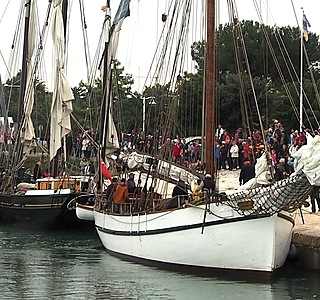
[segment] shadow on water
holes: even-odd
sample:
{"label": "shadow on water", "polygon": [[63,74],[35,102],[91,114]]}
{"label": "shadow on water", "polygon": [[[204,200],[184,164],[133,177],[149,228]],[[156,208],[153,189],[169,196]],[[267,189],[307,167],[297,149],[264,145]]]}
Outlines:
{"label": "shadow on water", "polygon": [[[214,274],[198,274],[182,271],[165,270],[159,267],[142,265],[115,258],[109,257],[108,265],[112,264],[116,264],[118,268],[122,268],[127,270],[123,278],[124,282],[131,281],[128,286],[136,285],[140,288],[134,293],[125,289],[117,289],[118,285],[115,288],[119,299],[127,299],[124,295],[129,296],[129,299],[147,299],[142,297],[146,295],[154,295],[149,299],[182,299],[277,299],[312,299],[319,295],[319,274],[312,272],[302,272],[296,269],[284,267],[272,277],[264,280],[262,277],[244,276],[242,272],[233,272],[233,274],[222,272]],[[113,294],[109,294],[110,299],[117,299]]]}
{"label": "shadow on water", "polygon": [[18,229],[8,226],[0,226],[0,258],[1,278],[0,283],[1,299],[118,299],[209,299],[313,299],[315,295],[319,296],[320,276],[316,273],[297,269],[291,266],[286,266],[269,278],[246,276],[242,273],[220,273],[207,274],[203,272],[196,273],[181,269],[175,270],[143,265],[126,261],[110,255],[102,246],[96,233],[69,231],[34,231]]}

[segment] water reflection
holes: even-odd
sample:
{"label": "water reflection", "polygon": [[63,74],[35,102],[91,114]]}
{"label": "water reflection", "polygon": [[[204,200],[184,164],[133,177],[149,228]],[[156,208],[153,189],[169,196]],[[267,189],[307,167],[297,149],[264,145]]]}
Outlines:
{"label": "water reflection", "polygon": [[245,280],[241,277],[233,280],[220,277],[207,277],[162,270],[154,268],[131,263],[115,258],[106,253],[95,234],[50,232],[32,232],[17,230],[6,227],[0,227],[0,266],[2,275],[0,283],[1,299],[187,299],[304,299],[310,299],[318,295],[320,276],[314,272],[303,272],[290,268],[285,268],[271,280]]}

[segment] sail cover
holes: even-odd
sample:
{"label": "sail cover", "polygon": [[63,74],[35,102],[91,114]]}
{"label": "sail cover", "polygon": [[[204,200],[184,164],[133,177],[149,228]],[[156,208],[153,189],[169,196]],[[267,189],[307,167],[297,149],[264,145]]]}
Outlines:
{"label": "sail cover", "polygon": [[302,146],[299,150],[292,155],[294,158],[294,169],[297,173],[301,171],[305,174],[310,184],[313,185],[320,186],[320,166],[318,163],[320,156],[320,135],[313,137],[309,134],[307,134],[307,144]]}
{"label": "sail cover", "polygon": [[61,145],[61,141],[64,137],[66,135],[71,132],[71,126],[70,115],[72,111],[72,100],[74,99],[72,91],[66,77],[64,69],[65,51],[65,44],[64,29],[61,5],[62,0],[53,0],[54,11],[52,33],[55,52],[55,63],[56,61],[55,79],[51,111],[50,140],[50,159],[53,159]]}

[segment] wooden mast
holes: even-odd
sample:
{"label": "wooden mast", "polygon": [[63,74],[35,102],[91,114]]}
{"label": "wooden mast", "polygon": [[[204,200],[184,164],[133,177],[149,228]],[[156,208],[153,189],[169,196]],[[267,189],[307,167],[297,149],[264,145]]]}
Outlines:
{"label": "wooden mast", "polygon": [[[21,132],[23,124],[24,114],[24,99],[26,91],[27,79],[27,72],[28,64],[27,60],[28,52],[28,43],[30,19],[32,0],[26,0],[25,3],[24,30],[23,45],[22,62],[20,82],[19,100],[18,105],[17,124],[18,128],[17,129],[16,140],[14,144],[13,153],[14,155],[10,156],[9,160],[9,164],[15,168],[20,160],[21,161],[23,153],[22,154],[23,148],[21,142]],[[15,180],[18,180],[18,171],[15,175]],[[8,180],[10,181],[14,178],[9,175]],[[11,181],[9,185],[11,186],[12,182]]]}
{"label": "wooden mast", "polygon": [[206,172],[213,176],[215,171],[214,168],[214,159],[215,155],[214,150],[214,137],[215,115],[215,104],[214,106],[215,98],[215,35],[215,0],[206,0],[207,10],[207,40],[206,44],[205,67],[205,117],[206,121],[205,128],[205,164]]}
{"label": "wooden mast", "polygon": [[19,128],[20,131],[22,127],[21,121],[22,122],[23,109],[24,105],[23,106],[25,96],[27,77],[27,65],[28,43],[29,30],[30,18],[30,12],[31,4],[32,6],[31,0],[25,2],[25,22],[23,48],[22,67],[21,71],[20,90],[19,99],[18,110],[17,121]]}

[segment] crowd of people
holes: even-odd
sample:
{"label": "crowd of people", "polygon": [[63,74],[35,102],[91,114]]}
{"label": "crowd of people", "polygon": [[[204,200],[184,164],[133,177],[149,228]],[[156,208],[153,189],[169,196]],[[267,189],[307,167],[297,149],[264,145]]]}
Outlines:
{"label": "crowd of people", "polygon": [[[252,133],[250,137],[244,137],[242,128],[238,128],[233,136],[230,136],[228,132],[220,124],[216,130],[216,137],[215,156],[218,169],[229,169],[230,171],[240,169],[239,181],[240,185],[244,184],[251,179],[255,177],[255,171],[254,166],[257,160],[265,151],[269,152],[272,164],[275,170],[274,179],[278,181],[287,177],[294,171],[294,153],[300,149],[302,145],[306,144],[307,140],[307,133],[313,136],[319,134],[318,130],[312,131],[308,130],[301,132],[293,128],[288,132],[280,122],[276,120],[269,127],[269,128],[262,133],[257,130]],[[311,204],[311,212],[316,213],[316,203],[320,212],[320,204],[319,187],[313,186],[310,196]]]}
{"label": "crowd of people", "polygon": [[[280,180],[286,178],[294,171],[293,166],[293,155],[302,145],[306,144],[306,133],[293,128],[288,131],[279,121],[275,120],[273,124],[270,124],[269,128],[261,132],[255,129],[248,137],[244,132],[242,128],[238,128],[232,136],[221,124],[216,128],[215,135],[215,143],[213,152],[218,170],[228,170],[232,171],[240,169],[239,182],[240,185],[244,184],[256,175],[254,166],[257,159],[265,152],[267,152],[275,171],[274,176],[274,180]],[[201,141],[196,140],[190,143],[185,143],[186,139],[177,137],[174,139],[166,138],[165,141],[160,142],[160,154],[166,159],[171,159],[176,163],[188,168],[191,168],[202,173],[205,169],[201,162],[200,156],[201,152]],[[318,209],[320,207],[319,190],[316,186],[311,197],[312,207],[312,211],[315,211],[315,201],[319,203]],[[132,147],[133,143],[131,134],[125,143],[126,147]],[[154,145],[154,137],[148,135],[149,144]],[[155,149],[151,146],[147,152],[150,154]],[[182,184],[178,184],[176,191],[181,190]],[[312,135],[319,134],[316,130],[315,132],[308,132]],[[140,151],[145,151],[142,146]],[[142,144],[140,137],[140,146]]]}
{"label": "crowd of people", "polygon": [[[240,169],[239,184],[244,184],[254,176],[254,167],[256,160],[267,150],[270,154],[270,158],[275,170],[274,176],[275,180],[280,180],[290,175],[293,171],[293,155],[300,147],[306,143],[306,134],[295,129],[287,130],[284,127],[279,121],[275,120],[268,129],[261,132],[255,129],[248,137],[244,132],[242,128],[238,128],[232,135],[220,124],[216,129],[215,134],[215,143],[213,149],[213,154],[216,164],[218,170],[228,170],[232,171]],[[173,138],[165,135],[161,136],[157,132],[153,134],[136,133],[134,130],[129,133],[123,133],[120,138],[121,146],[123,150],[127,151],[136,150],[151,155],[155,154],[167,160],[170,160],[187,168],[203,173],[205,168],[201,160],[201,140],[196,140],[187,143],[185,138],[181,138],[177,137]],[[94,151],[92,140],[95,140],[95,133],[92,128],[87,130],[85,134],[79,134],[74,142],[70,141],[70,135],[67,143],[68,153],[74,153],[75,156],[82,157],[89,161]],[[319,192],[313,198],[317,201]],[[318,132],[314,132],[311,134],[318,134]]]}

